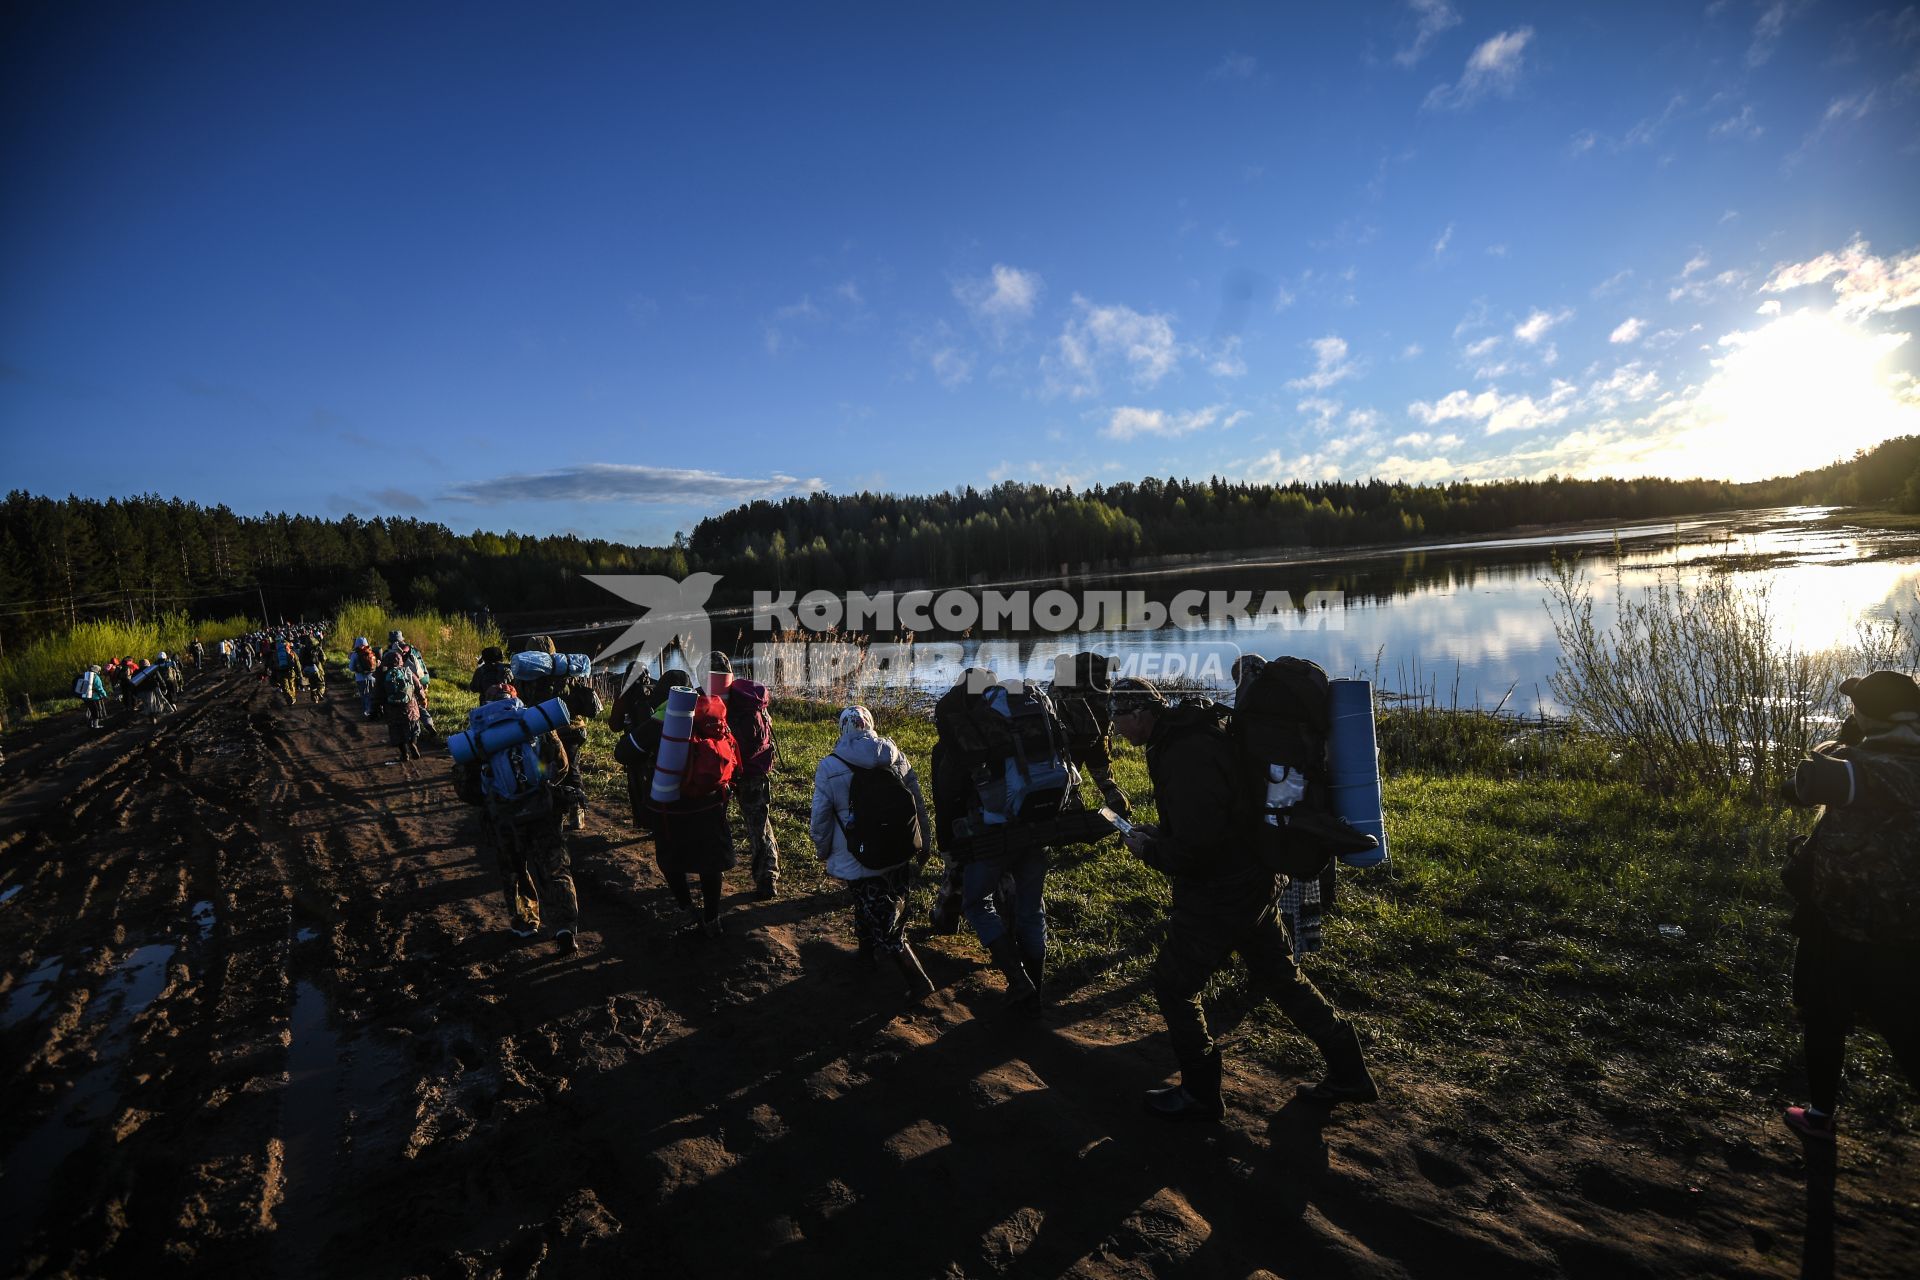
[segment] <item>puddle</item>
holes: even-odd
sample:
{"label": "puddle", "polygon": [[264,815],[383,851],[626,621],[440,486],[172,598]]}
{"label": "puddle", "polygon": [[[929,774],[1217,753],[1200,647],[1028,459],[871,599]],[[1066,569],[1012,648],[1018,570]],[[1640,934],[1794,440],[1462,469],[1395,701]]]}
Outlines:
{"label": "puddle", "polygon": [[199,901],[194,904],[192,911],[192,918],[199,931],[200,940],[205,941],[210,937],[216,923],[216,916],[214,906],[210,901]]}
{"label": "puddle", "polygon": [[44,1007],[64,969],[63,962],[57,957],[42,963],[6,996],[4,1004],[0,1006],[0,1030],[10,1029],[33,1017]]}
{"label": "puddle", "polygon": [[0,892],[0,906],[7,903],[24,890],[24,884],[16,884]]}
{"label": "puddle", "polygon": [[59,1169],[114,1112],[119,1100],[117,1077],[130,1044],[129,1027],[163,990],[174,946],[149,943],[126,956],[89,1008],[89,1020],[108,1019],[96,1043],[97,1064],[74,1082],[53,1113],[7,1154],[0,1182],[0,1256],[17,1255],[27,1233],[39,1217],[54,1186]]}
{"label": "puddle", "polygon": [[318,1207],[325,1203],[334,1165],[335,1142],[341,1117],[336,1096],[341,1082],[341,1045],[329,1025],[327,997],[313,983],[298,981],[290,1022],[291,1042],[288,1058],[289,1081],[283,1101],[281,1135],[285,1150],[285,1179],[283,1200],[276,1212],[276,1243],[285,1243],[290,1253],[297,1242],[312,1238],[324,1224],[319,1220]]}

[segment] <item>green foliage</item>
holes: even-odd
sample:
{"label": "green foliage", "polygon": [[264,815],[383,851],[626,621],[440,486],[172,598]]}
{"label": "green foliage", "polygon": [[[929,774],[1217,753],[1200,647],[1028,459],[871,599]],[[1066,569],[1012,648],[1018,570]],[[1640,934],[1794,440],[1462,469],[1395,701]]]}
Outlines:
{"label": "green foliage", "polygon": [[176,611],[146,622],[84,621],[54,633],[42,635],[0,657],[0,691],[9,694],[25,692],[39,699],[69,696],[79,671],[88,666],[130,656],[146,661],[162,650],[178,656],[196,636],[210,648],[219,640],[243,634],[259,624],[243,616],[196,620]]}
{"label": "green foliage", "polygon": [[495,627],[479,625],[466,618],[430,612],[398,613],[366,601],[353,601],[342,605],[334,617],[329,643],[335,657],[342,657],[351,647],[355,636],[367,636],[376,651],[383,649],[389,629],[401,630],[410,644],[420,651],[434,675],[433,689],[450,682],[463,687],[478,662],[481,648],[506,643]]}

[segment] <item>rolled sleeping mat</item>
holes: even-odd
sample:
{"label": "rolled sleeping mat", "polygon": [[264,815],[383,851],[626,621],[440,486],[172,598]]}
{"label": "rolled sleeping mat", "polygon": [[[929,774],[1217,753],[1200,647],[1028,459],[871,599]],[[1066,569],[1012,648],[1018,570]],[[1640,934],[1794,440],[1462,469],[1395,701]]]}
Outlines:
{"label": "rolled sleeping mat", "polygon": [[1388,858],[1388,842],[1385,828],[1374,718],[1371,681],[1360,678],[1336,678],[1329,681],[1331,721],[1328,746],[1331,799],[1335,813],[1349,825],[1378,839],[1378,849],[1341,855],[1340,861],[1354,868],[1376,867]]}
{"label": "rolled sleeping mat", "polygon": [[563,700],[556,698],[532,707],[519,708],[512,714],[502,714],[485,724],[454,734],[447,739],[448,750],[457,762],[465,764],[527,741],[569,723],[569,715]]}
{"label": "rolled sleeping mat", "polygon": [[584,654],[549,654],[542,651],[532,650],[513,654],[510,660],[511,671],[516,681],[553,677],[564,678],[587,678],[591,673],[591,656]]}
{"label": "rolled sleeping mat", "polygon": [[689,752],[694,714],[699,694],[692,687],[676,686],[669,691],[651,792],[654,801],[664,804],[678,801]]}

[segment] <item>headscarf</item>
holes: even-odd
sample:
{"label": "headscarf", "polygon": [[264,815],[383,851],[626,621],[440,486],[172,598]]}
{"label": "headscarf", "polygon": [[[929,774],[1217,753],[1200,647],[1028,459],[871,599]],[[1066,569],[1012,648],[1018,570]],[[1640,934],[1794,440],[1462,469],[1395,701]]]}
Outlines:
{"label": "headscarf", "polygon": [[844,743],[856,737],[873,735],[875,731],[873,718],[869,710],[863,706],[851,705],[842,710],[839,716],[840,741]]}

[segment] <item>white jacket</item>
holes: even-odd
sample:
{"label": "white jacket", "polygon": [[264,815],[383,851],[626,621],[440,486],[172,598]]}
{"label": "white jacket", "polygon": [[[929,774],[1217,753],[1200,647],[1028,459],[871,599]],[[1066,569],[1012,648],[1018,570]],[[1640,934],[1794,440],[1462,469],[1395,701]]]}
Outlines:
{"label": "white jacket", "polygon": [[811,837],[828,875],[847,882],[878,874],[858,861],[848,848],[844,825],[853,820],[848,799],[852,774],[849,764],[864,768],[886,766],[899,776],[914,799],[923,849],[932,848],[932,832],[921,787],[910,761],[895,743],[864,729],[851,729],[844,733],[831,754],[822,759],[816,769],[812,802]]}

